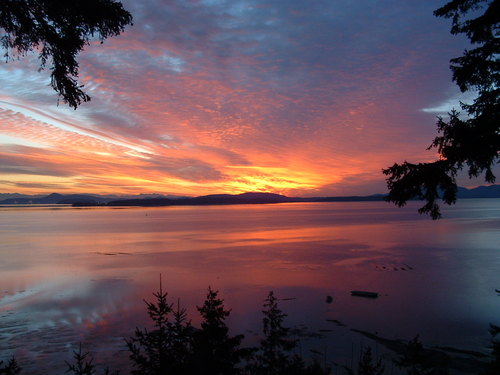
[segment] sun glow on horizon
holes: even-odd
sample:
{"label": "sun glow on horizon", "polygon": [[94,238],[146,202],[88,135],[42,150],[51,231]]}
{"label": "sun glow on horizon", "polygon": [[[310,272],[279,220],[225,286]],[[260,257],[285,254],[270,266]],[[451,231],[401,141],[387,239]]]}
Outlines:
{"label": "sun glow on horizon", "polygon": [[288,194],[294,191],[314,191],[326,183],[333,183],[337,181],[326,180],[324,176],[317,174],[312,171],[296,170],[292,168],[274,167],[250,166],[227,166],[228,174],[232,177],[229,183],[234,190],[238,192],[255,191],[263,191],[282,194]]}

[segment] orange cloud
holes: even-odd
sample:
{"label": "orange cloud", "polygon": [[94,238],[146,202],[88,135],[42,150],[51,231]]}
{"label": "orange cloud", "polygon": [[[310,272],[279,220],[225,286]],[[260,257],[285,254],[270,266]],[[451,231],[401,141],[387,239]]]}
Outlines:
{"label": "orange cloud", "polygon": [[425,150],[435,133],[433,114],[421,111],[449,99],[450,77],[446,62],[462,49],[461,42],[450,37],[446,26],[434,20],[430,4],[415,2],[393,2],[391,17],[371,17],[380,12],[376,6],[352,4],[337,12],[339,5],[314,6],[308,3],[293,0],[241,8],[236,0],[224,10],[212,3],[170,2],[128,3],[136,21],[133,28],[101,45],[93,42],[79,58],[81,81],[93,99],[75,111],[54,104],[56,99],[48,84],[47,72],[36,73],[37,61],[33,55],[0,67],[0,192],[48,193],[56,188],[74,192],[119,193],[155,192],[193,195],[250,191],[267,191],[293,195],[347,195],[383,192],[385,188],[381,169],[410,157],[416,161],[432,159],[435,155]]}

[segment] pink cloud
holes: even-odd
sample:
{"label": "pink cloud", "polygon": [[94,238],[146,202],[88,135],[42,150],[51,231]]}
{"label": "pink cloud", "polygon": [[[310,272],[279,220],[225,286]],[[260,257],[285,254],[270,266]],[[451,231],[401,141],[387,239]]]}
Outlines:
{"label": "pink cloud", "polygon": [[425,150],[435,133],[433,115],[420,110],[444,101],[451,85],[448,59],[461,53],[463,42],[448,35],[448,24],[432,16],[433,4],[425,2],[399,2],[388,0],[386,6],[342,2],[335,5],[325,0],[315,3],[292,0],[288,2],[255,2],[249,5],[239,1],[206,3],[200,2],[125,1],[125,5],[134,15],[136,23],[121,36],[90,46],[80,57],[82,82],[93,99],[75,111],[55,106],[54,96],[41,75],[35,72],[36,61],[29,58],[27,66],[14,62],[0,69],[0,76],[6,83],[0,91],[0,138],[32,147],[21,156],[12,147],[4,149],[2,156],[6,163],[2,174],[23,184],[22,172],[43,176],[50,186],[50,175],[68,178],[67,183],[78,191],[116,189],[146,191],[232,192],[255,188],[307,195],[345,190],[341,185],[348,185],[354,192],[384,187],[381,169],[406,158],[426,160],[435,156]]}

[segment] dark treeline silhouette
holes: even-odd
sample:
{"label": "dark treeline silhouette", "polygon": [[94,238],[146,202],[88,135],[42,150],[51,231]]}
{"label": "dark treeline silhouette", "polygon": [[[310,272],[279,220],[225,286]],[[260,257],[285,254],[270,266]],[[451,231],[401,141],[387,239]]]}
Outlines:
{"label": "dark treeline silhouette", "polygon": [[[278,306],[279,299],[270,291],[263,305],[262,336],[258,347],[242,347],[244,335],[240,334],[232,336],[226,323],[231,311],[225,308],[223,299],[219,298],[218,291],[209,287],[206,298],[202,306],[196,307],[202,319],[199,327],[193,326],[179,300],[175,306],[167,300],[168,293],[164,292],[160,283],[159,291],[153,293],[154,301],[145,301],[148,315],[152,322],[152,329],[136,328],[133,336],[125,340],[129,353],[131,375],[167,375],[171,374],[190,375],[318,375],[332,374],[331,368],[317,360],[307,361],[295,352],[298,342],[284,323],[287,315]],[[417,336],[397,351],[398,357],[391,362],[408,375],[449,375],[448,363],[433,350],[425,349]],[[358,362],[349,366],[335,364],[342,373],[349,375],[380,375],[394,373],[386,370],[386,364],[381,357],[374,356],[370,347],[366,347],[361,349]],[[80,344],[78,351],[73,351],[73,362],[66,362],[67,368],[66,373],[77,375],[119,375],[120,371],[105,367],[98,370],[89,351],[84,353]],[[500,326],[490,325],[490,330],[492,346],[491,361],[477,371],[478,375],[500,375]],[[16,375],[24,373],[14,357],[6,362],[0,360],[0,375]]]}
{"label": "dark treeline silhouette", "polygon": [[[34,204],[49,205],[58,204],[65,205],[70,204],[76,207],[105,206],[137,206],[144,207],[167,206],[191,206],[245,204],[262,204],[308,202],[359,202],[384,201],[386,194],[375,194],[364,196],[341,196],[319,197],[290,197],[278,194],[259,192],[249,192],[235,195],[227,194],[215,194],[195,197],[179,196],[165,196],[160,194],[151,196],[142,194],[126,197],[121,197],[113,195],[81,194],[66,194],[52,193],[46,196],[11,194],[3,194],[4,200],[0,192],[0,205],[27,205]],[[500,198],[500,185],[489,185],[469,189],[458,186],[457,197],[461,199],[494,198]]]}
{"label": "dark treeline silhouette", "polygon": [[263,337],[259,347],[253,348],[242,347],[243,335],[231,336],[225,321],[230,314],[219,297],[218,292],[209,287],[204,304],[197,308],[202,320],[199,328],[195,328],[187,317],[186,310],[181,307],[178,301],[176,308],[167,302],[167,294],[161,289],[154,293],[155,302],[146,302],[148,314],[154,325],[154,330],[136,329],[134,336],[126,340],[133,368],[130,374],[137,375],[182,374],[218,374],[222,375],[239,374],[260,374],[264,375],[279,374],[330,374],[330,369],[320,367],[317,363],[309,364],[291,352],[298,343],[290,337],[289,329],[283,326],[285,315],[278,307],[276,298],[271,291],[264,304]]}

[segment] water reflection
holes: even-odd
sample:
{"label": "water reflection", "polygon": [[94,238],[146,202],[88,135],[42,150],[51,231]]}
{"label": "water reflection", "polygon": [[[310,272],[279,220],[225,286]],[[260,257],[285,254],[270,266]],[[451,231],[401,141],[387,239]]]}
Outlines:
{"label": "water reflection", "polygon": [[[255,340],[262,302],[270,289],[281,297],[291,325],[306,325],[308,330],[322,335],[307,339],[305,344],[335,356],[351,350],[351,344],[360,340],[348,328],[356,328],[381,333],[388,337],[409,339],[419,332],[423,340],[435,344],[474,349],[487,345],[487,323],[496,321],[500,305],[494,291],[499,263],[498,250],[500,204],[494,200],[466,201],[446,211],[444,220],[433,222],[415,213],[415,207],[399,210],[380,202],[277,205],[108,209],[29,209],[3,208],[0,212],[1,243],[0,284],[0,347],[3,356],[13,352],[21,359],[64,364],[60,353],[72,354],[68,347],[81,341],[90,344],[93,350],[102,354],[98,361],[111,353],[116,361],[125,358],[122,337],[130,335],[135,326],[147,324],[142,300],[155,290],[160,272],[173,301],[179,296],[196,322],[195,307],[202,302],[208,285],[220,290],[222,296],[233,310],[230,323],[236,331],[246,333],[248,341]],[[375,300],[351,297],[349,290],[376,290],[382,296]],[[331,305],[325,302],[326,295],[334,297]],[[342,322],[346,327],[338,326],[334,321]]]}

